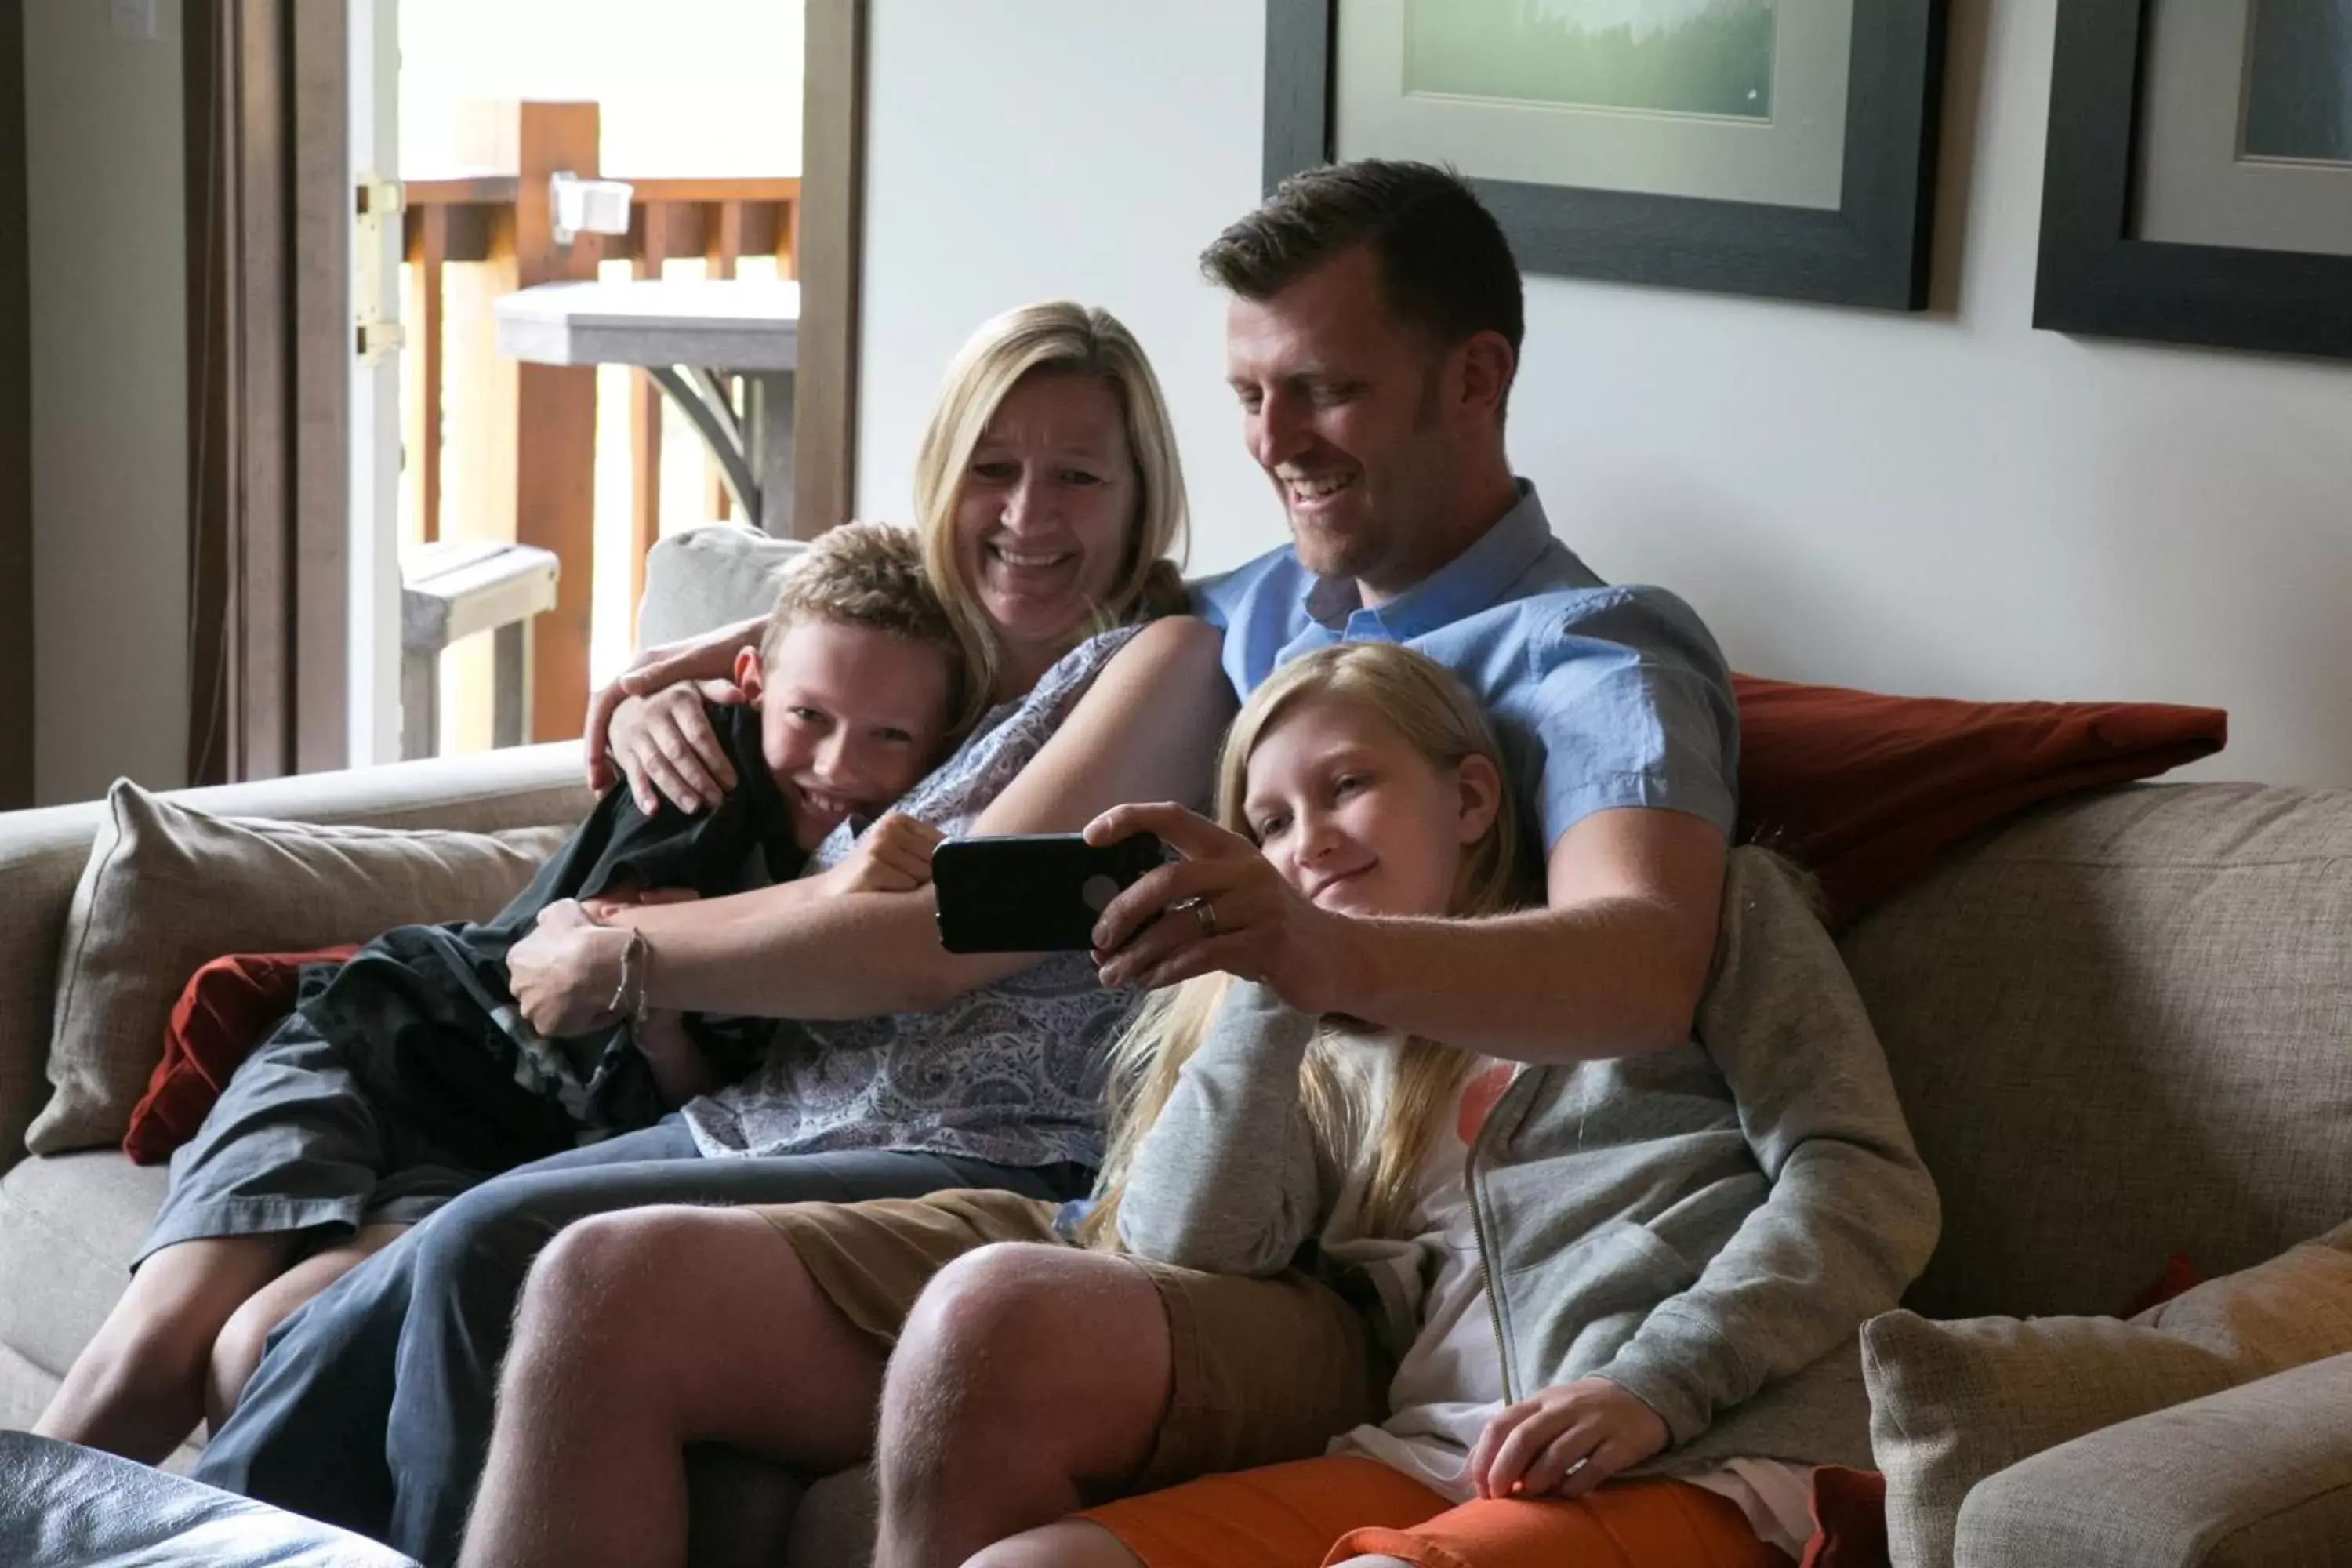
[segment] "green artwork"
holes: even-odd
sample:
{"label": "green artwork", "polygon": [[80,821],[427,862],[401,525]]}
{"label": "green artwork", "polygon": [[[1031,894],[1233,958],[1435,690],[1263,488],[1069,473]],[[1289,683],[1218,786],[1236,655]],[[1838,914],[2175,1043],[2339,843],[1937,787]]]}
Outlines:
{"label": "green artwork", "polygon": [[2352,0],[2258,0],[2246,75],[2244,151],[2251,157],[2352,163]]}
{"label": "green artwork", "polygon": [[1405,0],[1405,91],[1479,99],[1760,119],[1770,117],[1777,0]]}

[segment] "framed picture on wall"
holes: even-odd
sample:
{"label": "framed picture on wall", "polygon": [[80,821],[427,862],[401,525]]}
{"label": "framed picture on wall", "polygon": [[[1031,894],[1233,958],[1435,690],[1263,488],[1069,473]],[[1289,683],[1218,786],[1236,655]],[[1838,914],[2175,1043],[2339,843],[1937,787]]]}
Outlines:
{"label": "framed picture on wall", "polygon": [[2061,0],[2054,59],[2034,325],[2057,331],[2352,358],[2352,0]]}
{"label": "framed picture on wall", "polygon": [[1531,271],[1900,310],[1925,306],[1945,0],[1267,0],[1265,178],[1268,189],[1288,174],[1335,159],[1377,156],[1450,163],[1470,180],[1503,225],[1523,266]]}

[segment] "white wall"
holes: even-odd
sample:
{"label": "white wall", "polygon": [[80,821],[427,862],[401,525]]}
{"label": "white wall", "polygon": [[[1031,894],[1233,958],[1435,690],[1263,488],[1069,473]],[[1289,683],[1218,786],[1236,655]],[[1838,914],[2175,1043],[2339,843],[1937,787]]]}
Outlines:
{"label": "white wall", "polygon": [[[2174,700],[2230,708],[2232,744],[2198,774],[2352,784],[2352,365],[2065,338],[2030,330],[2053,15],[2045,0],[1955,0],[1934,311],[1909,317],[1531,277],[1528,342],[1512,421],[1516,461],[1542,486],[1558,531],[1608,576],[1666,583],[1696,603],[1740,668],[1787,678],[1961,696]],[[1220,371],[1221,306],[1192,269],[1194,251],[1256,197],[1262,50],[1260,0],[1112,6],[1080,0],[877,0],[873,36],[860,458],[861,510],[903,516],[913,443],[939,371],[965,331],[994,309],[1066,292],[1125,316],[1154,356],[1175,407],[1201,525],[1194,565],[1224,565],[1280,539],[1279,511],[1243,455]]]}
{"label": "white wall", "polygon": [[160,0],[156,39],[126,39],[110,30],[111,5],[89,0],[26,0],[25,35],[36,633],[36,799],[43,805],[99,795],[118,773],[164,788],[185,780],[187,651],[186,408],[182,59],[179,0]]}
{"label": "white wall", "polygon": [[991,314],[1033,300],[1066,297],[1108,308],[1131,328],[1154,363],[1176,421],[1192,504],[1195,569],[1236,564],[1283,538],[1282,516],[1265,480],[1244,457],[1222,367],[1223,299],[1195,270],[1196,252],[1254,201],[1259,180],[1263,56],[1261,0],[1188,0],[1180,5],[1102,4],[1099,0],[876,0],[870,35],[857,490],[861,516],[908,519],[913,453],[941,371],[967,334]]}

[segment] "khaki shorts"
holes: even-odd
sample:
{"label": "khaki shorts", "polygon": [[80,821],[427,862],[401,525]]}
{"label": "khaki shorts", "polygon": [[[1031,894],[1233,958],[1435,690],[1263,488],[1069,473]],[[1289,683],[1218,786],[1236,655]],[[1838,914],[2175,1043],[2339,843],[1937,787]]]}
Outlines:
{"label": "khaki shorts", "polygon": [[[1294,1271],[1267,1280],[1211,1274],[1123,1257],[1152,1282],[1167,1319],[1172,1359],[1171,1396],[1149,1462],[1129,1484],[1137,1490],[1165,1487],[1200,1476],[1320,1455],[1333,1436],[1383,1415],[1387,1373],[1364,1316],[1321,1282]],[[902,1324],[924,1286],[947,1263],[982,1246],[1003,1242],[1066,1245],[1052,1228],[1057,1204],[993,1190],[959,1190],[912,1199],[879,1199],[847,1205],[813,1203],[754,1207],[787,1240],[819,1289],[852,1324],[885,1349],[895,1347]]]}

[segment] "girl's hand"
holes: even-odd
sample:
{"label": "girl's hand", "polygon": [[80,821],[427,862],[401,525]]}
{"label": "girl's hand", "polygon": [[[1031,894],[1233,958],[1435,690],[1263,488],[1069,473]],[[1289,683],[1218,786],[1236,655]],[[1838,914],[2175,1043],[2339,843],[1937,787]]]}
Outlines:
{"label": "girl's hand", "polygon": [[704,708],[705,701],[738,706],[747,700],[731,679],[689,679],[618,703],[612,714],[607,740],[611,763],[624,773],[639,810],[649,817],[656,814],[665,797],[690,815],[718,802],[737,782],[733,768]]}
{"label": "girl's hand", "polygon": [[837,894],[856,892],[902,892],[926,886],[931,881],[931,853],[944,837],[937,828],[916,818],[894,812],[885,815],[860,837],[851,854],[825,875],[828,891]]}
{"label": "girl's hand", "polygon": [[509,987],[526,1020],[544,1037],[565,1037],[583,1034],[617,1019],[607,1005],[619,986],[622,960],[630,938],[627,931],[597,925],[577,901],[567,900],[549,903],[539,917],[531,932],[508,952]]}
{"label": "girl's hand", "polygon": [[1470,1456],[1467,1470],[1481,1498],[1576,1498],[1623,1470],[1664,1450],[1670,1435],[1664,1420],[1643,1401],[1604,1378],[1590,1377],[1551,1388],[1502,1410],[1489,1422]]}
{"label": "girl's hand", "polygon": [[1097,818],[1085,831],[1089,843],[1107,846],[1139,831],[1152,831],[1184,858],[1147,873],[1104,908],[1092,935],[1102,984],[1157,988],[1219,970],[1268,985],[1289,1006],[1316,1015],[1342,1010],[1339,949],[1346,933],[1346,918],[1320,910],[1284,879],[1251,841],[1173,804],[1121,805]]}

